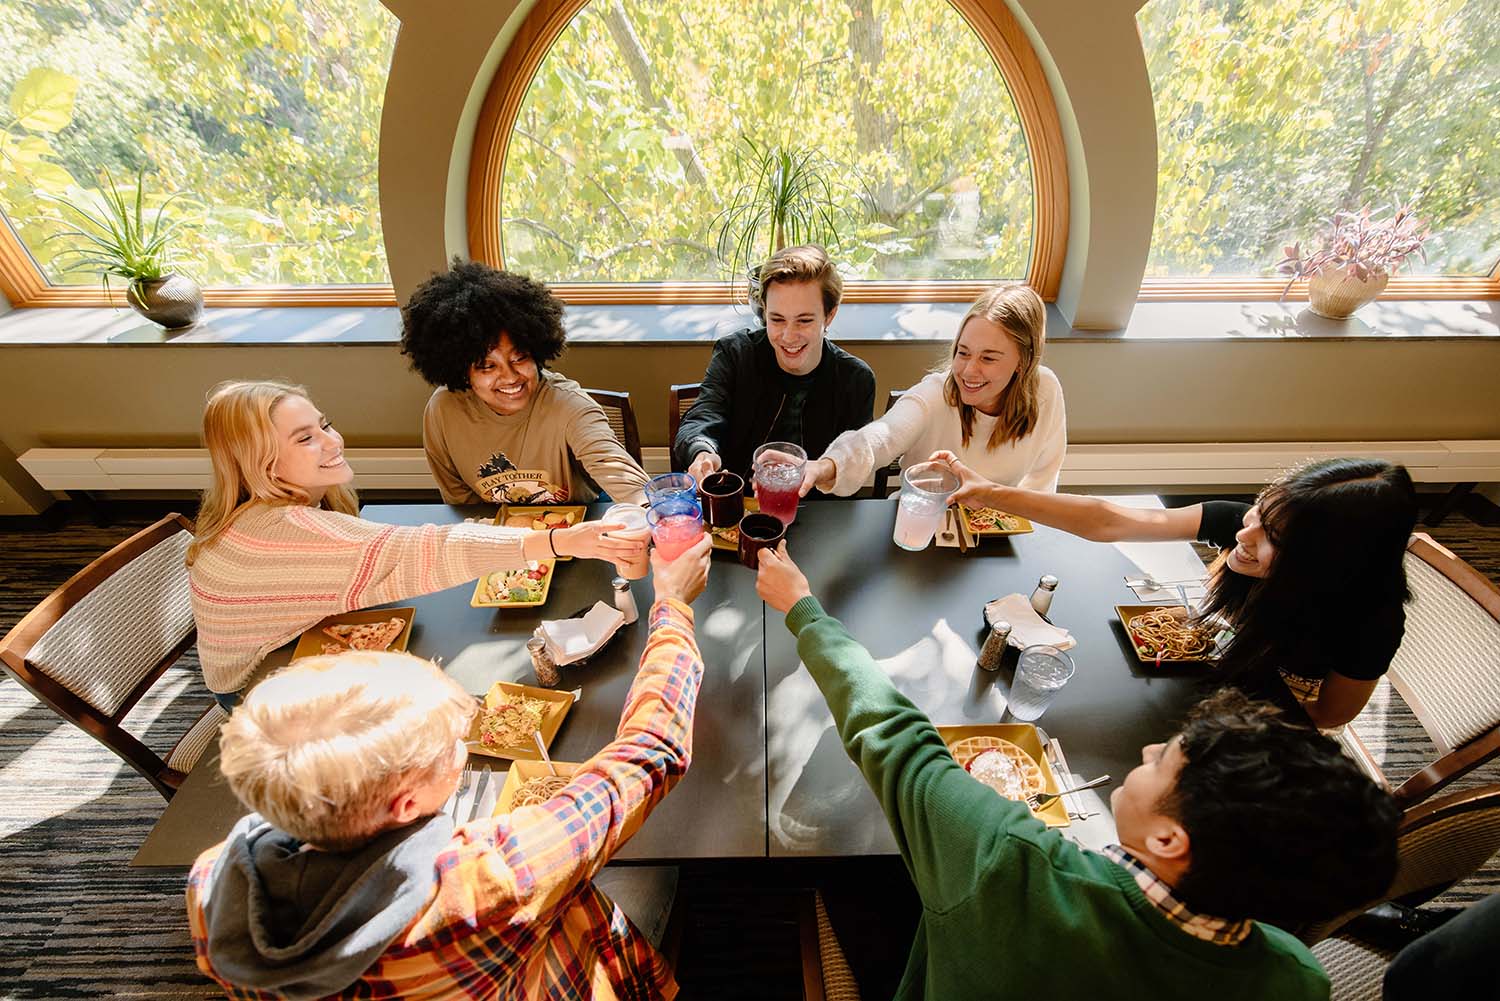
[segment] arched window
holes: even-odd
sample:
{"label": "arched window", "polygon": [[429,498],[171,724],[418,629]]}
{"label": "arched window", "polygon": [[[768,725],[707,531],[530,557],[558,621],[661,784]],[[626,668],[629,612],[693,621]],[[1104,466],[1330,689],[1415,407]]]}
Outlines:
{"label": "arched window", "polygon": [[[1036,61],[1002,4],[875,0],[752,0],[727,8],[716,0],[545,0],[530,14],[494,78],[477,137],[470,182],[471,255],[561,284],[560,293],[574,301],[668,301],[727,299],[729,283],[780,243],[824,242],[853,279],[849,299],[970,297],[983,285],[999,279],[1026,280],[1055,295],[1066,225],[1066,171],[1055,110]],[[794,185],[804,197],[777,240],[764,188]]]}
{"label": "arched window", "polygon": [[112,182],[133,199],[137,177],[143,175],[148,207],[175,193],[169,216],[183,224],[174,241],[184,272],[208,287],[381,285],[389,282],[378,209],[376,165],[380,115],[397,22],[376,0],[281,0],[252,4],[205,0],[165,0],[149,4],[51,0],[0,5],[0,164],[0,256],[7,293],[24,304],[99,300],[98,272],[67,267],[75,239],[57,235],[79,221],[57,198],[91,207]]}
{"label": "arched window", "polygon": [[1148,269],[1148,285],[1195,277],[1211,280],[1253,278],[1280,287],[1270,276],[1288,244],[1310,245],[1329,216],[1370,206],[1377,215],[1409,203],[1432,230],[1426,260],[1401,270],[1390,292],[1414,295],[1481,287],[1500,259],[1500,7],[1494,0],[1293,0],[1150,0],[1138,16],[1156,107],[1159,161],[1157,214]]}

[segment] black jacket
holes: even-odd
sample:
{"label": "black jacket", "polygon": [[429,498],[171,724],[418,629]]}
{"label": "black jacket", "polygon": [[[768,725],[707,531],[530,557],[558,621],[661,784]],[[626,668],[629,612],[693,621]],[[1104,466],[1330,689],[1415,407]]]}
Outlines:
{"label": "black jacket", "polygon": [[[766,442],[783,400],[780,370],[764,327],[744,330],[717,339],[699,396],[682,420],[673,446],[674,468],[685,469],[697,453],[710,446],[720,456],[724,468],[747,477],[754,449]],[[814,382],[802,408],[803,445],[810,459],[819,458],[838,433],[867,425],[873,418],[875,381],[871,367],[825,338],[822,358],[813,373]]]}

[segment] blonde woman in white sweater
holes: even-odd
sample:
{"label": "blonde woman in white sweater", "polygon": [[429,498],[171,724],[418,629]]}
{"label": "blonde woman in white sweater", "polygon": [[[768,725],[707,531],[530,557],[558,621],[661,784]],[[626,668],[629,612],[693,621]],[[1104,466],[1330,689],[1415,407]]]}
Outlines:
{"label": "blonde woman in white sweater", "polygon": [[925,460],[937,450],[947,450],[991,481],[1047,492],[1055,491],[1066,448],[1066,424],[1062,389],[1055,373],[1040,364],[1045,338],[1045,307],[1038,294],[1023,284],[991,287],[968,310],[953,341],[949,363],[905,392],[883,417],[835,439],[820,459],[808,463],[801,490],[804,496],[813,488],[840,496],[852,495],[866,483],[872,472],[900,458],[902,468]]}
{"label": "blonde woman in white sweater", "polygon": [[591,522],[545,532],[470,523],[397,527],[359,519],[352,470],[343,456],[343,439],[300,387],[273,381],[224,382],[210,393],[202,426],[214,473],[197,515],[196,537],[187,551],[192,607],[198,630],[198,649],[206,684],[226,707],[232,706],[266,655],[329,615],[446,589],[494,571],[526,567],[529,561],[564,555],[624,562],[642,555],[643,542],[608,537],[605,530],[624,527]]}

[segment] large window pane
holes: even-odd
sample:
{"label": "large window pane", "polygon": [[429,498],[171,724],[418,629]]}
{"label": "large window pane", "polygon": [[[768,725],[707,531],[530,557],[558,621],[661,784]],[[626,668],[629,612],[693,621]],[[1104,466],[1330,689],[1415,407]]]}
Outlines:
{"label": "large window pane", "polygon": [[46,194],[83,198],[102,184],[104,170],[132,191],[136,174],[144,169],[149,191],[186,193],[173,212],[194,224],[177,241],[188,274],[209,285],[375,283],[389,281],[378,214],[377,159],[379,120],[397,22],[374,0],[151,0],[0,0],[0,206],[50,280],[59,284],[96,284],[94,275],[63,272],[55,259],[69,241],[48,239],[67,219]]}
{"label": "large window pane", "polygon": [[1271,273],[1285,243],[1311,238],[1323,220],[1336,210],[1410,202],[1433,232],[1427,266],[1415,260],[1412,271],[1481,275],[1492,270],[1500,250],[1500,0],[1151,0],[1138,16],[1156,104],[1160,164],[1157,213],[1149,275],[1263,275]]}
{"label": "large window pane", "polygon": [[[1020,277],[1026,273],[1032,238],[1032,190],[1026,144],[1013,102],[992,57],[961,16],[943,0],[746,0],[727,6],[719,0],[596,0],[578,14],[548,53],[523,100],[504,166],[502,231],[506,264],[551,280],[624,281],[713,279],[724,275],[714,251],[721,212],[736,203],[736,153],[747,139],[761,147],[790,147],[822,157],[840,240],[831,250],[855,275],[871,279]],[[757,232],[753,258],[766,254],[772,234]]]}

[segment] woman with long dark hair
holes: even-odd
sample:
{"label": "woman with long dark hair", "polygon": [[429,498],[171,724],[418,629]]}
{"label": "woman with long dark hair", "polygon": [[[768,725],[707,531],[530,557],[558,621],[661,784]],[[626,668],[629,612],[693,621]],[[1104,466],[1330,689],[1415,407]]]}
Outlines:
{"label": "woman with long dark hair", "polygon": [[1315,462],[1293,470],[1265,488],[1253,504],[1216,500],[1173,509],[1134,509],[1086,496],[1044,493],[990,483],[966,467],[949,451],[932,455],[950,463],[962,480],[955,502],[996,508],[1097,541],[1202,540],[1221,549],[1221,556],[1211,567],[1203,616],[1218,613],[1231,623],[1234,632],[1219,661],[1224,676],[1260,694],[1273,694],[1277,676],[1291,689],[1314,724],[1326,728],[1345,724],[1360,712],[1399,647],[1404,631],[1404,603],[1409,597],[1402,560],[1417,514],[1415,490],[1405,467],[1377,459],[1341,458]]}

